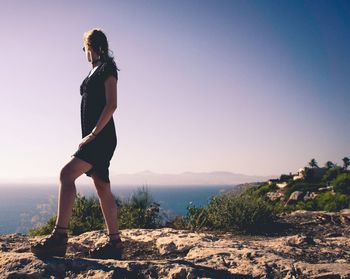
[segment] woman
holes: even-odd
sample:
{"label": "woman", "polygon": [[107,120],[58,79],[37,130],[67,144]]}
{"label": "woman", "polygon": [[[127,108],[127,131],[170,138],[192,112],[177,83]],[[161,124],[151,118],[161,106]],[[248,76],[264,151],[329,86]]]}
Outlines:
{"label": "woman", "polygon": [[104,218],[108,229],[108,242],[103,246],[89,251],[90,257],[97,258],[120,258],[123,246],[118,230],[117,219],[117,209],[115,200],[111,191],[108,168],[117,143],[113,114],[117,107],[117,90],[118,70],[113,57],[109,55],[108,41],[102,30],[95,28],[84,33],[83,42],[87,60],[92,63],[92,69],[89,74],[83,81],[80,87],[81,101],[81,120],[82,138],[77,151],[70,157],[74,157],[60,171],[60,184],[57,217],[54,229],[49,237],[31,247],[31,251],[38,256],[64,256],[66,252],[68,239],[67,230],[76,194],[75,180],[84,173],[92,178],[97,191]]}

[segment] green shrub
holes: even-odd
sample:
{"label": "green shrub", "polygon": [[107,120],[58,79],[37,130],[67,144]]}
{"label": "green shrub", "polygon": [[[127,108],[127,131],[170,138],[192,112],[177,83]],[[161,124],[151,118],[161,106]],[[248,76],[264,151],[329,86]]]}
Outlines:
{"label": "green shrub", "polygon": [[188,206],[187,207],[187,214],[184,219],[184,221],[186,228],[191,230],[194,231],[198,231],[208,227],[209,221],[207,208],[203,207],[197,207],[194,205],[190,205]]}
{"label": "green shrub", "polygon": [[45,225],[33,228],[30,228],[27,233],[30,236],[36,236],[47,235],[51,233],[55,225],[56,219],[56,214],[49,219]]}
{"label": "green shrub", "polygon": [[295,205],[295,209],[314,211],[320,210],[322,210],[318,208],[318,205],[316,201],[314,200],[309,200],[305,202],[301,201],[300,201]]}
{"label": "green shrub", "polygon": [[278,199],[274,201],[271,201],[269,202],[274,211],[276,215],[280,214],[286,211],[285,202]]}
{"label": "green shrub", "polygon": [[170,220],[165,223],[165,227],[168,227],[176,229],[187,229],[187,226],[185,222],[185,217],[183,216],[177,215]]}
{"label": "green shrub", "polygon": [[274,210],[263,198],[256,195],[250,195],[242,194],[239,196],[218,196],[211,199],[208,205],[208,223],[217,229],[222,229],[231,231],[236,230],[244,232],[258,232],[265,229],[269,226],[274,223],[276,217]]}
{"label": "green shrub", "polygon": [[304,182],[311,183],[320,183],[322,179],[322,177],[317,175],[316,172],[318,171],[318,167],[316,168],[311,168],[305,167],[303,173],[304,171]]}
{"label": "green shrub", "polygon": [[[135,194],[134,192],[128,200],[124,201],[119,198],[114,198],[117,205],[117,218],[119,218],[119,229],[130,228],[156,228],[161,222],[159,215],[159,204],[154,202],[147,189],[144,188],[138,189]],[[105,222],[98,198],[96,196],[86,197],[83,196],[78,193],[76,197],[72,211],[72,215],[68,227],[68,232],[73,235],[77,235],[92,230],[101,230],[106,228]],[[56,215],[51,217],[46,224],[40,227],[33,228],[28,230],[28,235],[45,235],[51,233],[55,225],[56,219]]]}
{"label": "green shrub", "polygon": [[294,211],[296,206],[297,205],[286,204],[288,205],[284,205],[283,208],[283,212],[288,213],[290,213]]}
{"label": "green shrub", "polygon": [[350,207],[350,197],[346,195],[339,193],[334,193],[331,191],[327,191],[329,192],[320,193],[315,199],[304,202],[301,201],[297,203],[296,207],[297,209],[310,210],[316,211],[321,210],[335,212],[340,210],[346,208]]}
{"label": "green shrub", "polygon": [[69,224],[70,232],[74,235],[79,235],[79,234],[93,230],[100,230],[105,228],[105,225],[102,211],[100,206],[99,199],[95,196],[87,197],[83,196],[78,193],[73,207],[72,214]]}
{"label": "green shrub", "polygon": [[[249,195],[246,193],[239,195],[231,195],[225,194],[212,197],[206,207],[197,207],[192,205],[187,207],[187,214],[184,220],[187,228],[193,230],[199,230],[204,228],[209,229],[214,229],[228,231],[255,232],[264,231],[268,227],[274,223],[276,217],[274,209],[261,197],[260,198],[257,194]],[[248,189],[248,193],[252,190]]]}
{"label": "green shrub", "polygon": [[[79,193],[77,193],[73,207],[72,212],[71,218],[68,227],[68,232],[73,235],[78,235],[82,233],[87,231],[104,229],[105,225],[104,224],[103,214],[100,207],[98,198],[95,196],[87,197],[83,196]],[[45,235],[51,233],[55,225],[56,219],[56,215],[51,217],[45,225],[37,228],[29,229],[28,232],[29,235]]]}
{"label": "green shrub", "polygon": [[322,178],[322,182],[330,182],[335,179],[338,175],[342,173],[343,171],[342,167],[338,166],[335,166],[335,167],[328,169],[326,173],[324,174]]}
{"label": "green shrub", "polygon": [[344,173],[339,175],[332,181],[331,185],[332,184],[334,191],[343,194],[350,195],[350,174],[348,173]]}
{"label": "green shrub", "polygon": [[286,187],[284,194],[285,199],[288,200],[288,198],[291,196],[289,195],[295,191],[300,191],[304,193],[304,194],[308,191],[317,191],[320,186],[322,185],[309,183],[303,182],[294,182]]}
{"label": "green shrub", "polygon": [[[274,191],[278,188],[277,187],[276,183],[271,183],[273,184],[264,184],[259,187],[255,190],[253,194],[255,194],[259,196],[265,196],[267,192]],[[247,194],[246,192],[245,194]]]}
{"label": "green shrub", "polygon": [[134,192],[128,200],[121,203],[120,210],[120,218],[119,227],[120,229],[133,228],[144,228],[148,229],[155,228],[159,227],[161,222],[159,215],[159,204],[154,201],[147,188],[143,187]]}
{"label": "green shrub", "polygon": [[331,211],[335,212],[348,207],[350,206],[350,198],[347,196],[343,194],[337,193],[333,193],[329,191],[321,194],[316,198],[317,207],[321,210]]}
{"label": "green shrub", "polygon": [[[207,206],[208,210],[207,209],[208,218],[210,225],[214,228],[221,230],[227,230],[227,222],[229,214],[229,210],[230,200],[234,199],[241,195],[227,195],[223,194],[225,195],[220,195],[211,197],[209,201]],[[246,191],[250,192],[253,190],[251,189],[247,189]]]}
{"label": "green shrub", "polygon": [[249,188],[242,192],[237,194],[236,196],[238,196],[242,194],[251,195],[256,195],[257,192],[259,188],[265,185],[266,184],[262,184],[264,185],[256,186]]}

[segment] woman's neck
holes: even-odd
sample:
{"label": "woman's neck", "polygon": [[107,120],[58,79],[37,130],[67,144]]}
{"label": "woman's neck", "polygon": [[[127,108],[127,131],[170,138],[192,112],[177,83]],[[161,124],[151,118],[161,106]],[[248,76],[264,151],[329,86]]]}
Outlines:
{"label": "woman's neck", "polygon": [[100,65],[101,63],[102,65],[102,61],[100,59],[96,59],[92,61],[92,67],[94,68]]}

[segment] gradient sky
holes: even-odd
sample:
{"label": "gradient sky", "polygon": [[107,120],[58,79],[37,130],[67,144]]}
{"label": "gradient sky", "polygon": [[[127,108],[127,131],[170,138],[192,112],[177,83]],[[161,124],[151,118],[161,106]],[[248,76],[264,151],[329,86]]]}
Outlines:
{"label": "gradient sky", "polygon": [[118,107],[114,114],[118,143],[110,168],[111,173],[129,173],[147,170],[163,173],[177,173],[185,171],[228,171],[256,175],[277,175],[297,170],[315,157],[321,166],[329,159],[341,165],[341,158],[349,155],[350,53],[350,1],[187,1],[1,1],[0,17],[1,31],[1,97],[0,180],[13,180],[26,177],[58,176],[61,169],[71,158],[81,140],[79,86],[91,68],[82,49],[82,38],[85,31],[95,27],[104,29],[120,70],[118,84]]}

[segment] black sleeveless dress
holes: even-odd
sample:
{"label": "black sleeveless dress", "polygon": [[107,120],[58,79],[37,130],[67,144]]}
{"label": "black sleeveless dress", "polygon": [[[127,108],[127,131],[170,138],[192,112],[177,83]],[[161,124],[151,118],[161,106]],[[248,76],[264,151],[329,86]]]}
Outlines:
{"label": "black sleeveless dress", "polygon": [[[82,138],[90,134],[97,123],[106,103],[104,82],[109,75],[113,75],[118,79],[117,67],[113,61],[107,61],[98,66],[98,68],[89,76],[84,79],[80,87],[81,103],[81,124]],[[96,137],[89,142],[82,145],[71,157],[75,156],[93,165],[91,169],[84,173],[90,177],[95,172],[103,181],[110,182],[109,175],[109,169],[110,162],[117,145],[117,138],[113,116],[104,127],[97,135]]]}

